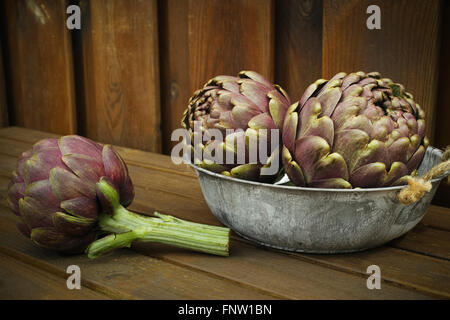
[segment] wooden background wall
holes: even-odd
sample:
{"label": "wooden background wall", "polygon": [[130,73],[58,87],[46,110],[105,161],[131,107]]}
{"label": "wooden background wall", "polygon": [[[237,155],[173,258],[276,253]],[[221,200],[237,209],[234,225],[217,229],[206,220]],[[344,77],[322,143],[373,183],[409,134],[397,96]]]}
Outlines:
{"label": "wooden background wall", "polygon": [[[295,102],[309,83],[321,77],[329,77],[340,71],[377,71],[405,85],[426,112],[428,122],[427,132],[434,146],[443,147],[450,144],[450,87],[447,77],[450,73],[450,8],[449,1],[427,0],[141,0],[3,0],[1,5],[2,38],[0,52],[0,126],[15,125],[62,134],[78,133],[102,142],[157,152],[171,153],[170,133],[179,126],[181,115],[192,92],[218,73],[234,75],[244,69],[255,70],[284,87]],[[81,30],[70,31],[64,26],[67,18],[66,8],[71,3],[82,7]],[[381,30],[366,29],[367,7],[374,4],[381,8]]]}

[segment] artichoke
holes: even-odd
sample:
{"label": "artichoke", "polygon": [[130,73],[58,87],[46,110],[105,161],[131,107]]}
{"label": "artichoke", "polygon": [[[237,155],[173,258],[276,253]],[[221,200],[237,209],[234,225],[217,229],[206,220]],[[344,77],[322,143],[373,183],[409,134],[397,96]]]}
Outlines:
{"label": "artichoke", "polygon": [[290,180],[297,186],[332,188],[357,188],[382,187],[405,184],[407,176],[413,174],[423,159],[428,142],[425,133],[424,112],[402,85],[383,77],[377,72],[367,73],[358,72],[349,74],[339,73],[329,80],[318,80],[307,88],[299,101],[291,106],[287,112],[283,128],[283,143],[282,158],[283,166]]}
{"label": "artichoke", "polygon": [[[229,76],[217,76],[206,83],[202,89],[196,91],[190,99],[182,120],[182,126],[189,131],[190,142],[192,161],[199,166],[217,173],[248,180],[272,182],[279,172],[280,156],[281,135],[273,137],[274,129],[281,130],[286,112],[290,105],[290,101],[288,95],[279,85],[273,84],[258,73],[251,71],[241,71],[237,77]],[[217,161],[216,157],[219,153],[222,159],[227,159],[227,152],[231,161]],[[270,150],[266,157],[261,155],[263,146]],[[257,148],[251,149],[251,141],[255,141]],[[266,170],[272,165],[276,166],[275,170]],[[222,135],[218,138],[213,131],[217,131]],[[239,149],[239,145],[244,147]]]}
{"label": "artichoke", "polygon": [[[38,142],[20,157],[8,188],[7,202],[13,213],[20,217],[18,227],[21,232],[39,246],[64,253],[81,253],[88,247],[88,256],[94,257],[117,247],[129,246],[135,240],[163,242],[200,251],[224,255],[228,254],[228,228],[212,227],[185,221],[169,216],[155,213],[156,217],[148,217],[136,214],[126,209],[134,197],[133,185],[124,162],[110,145],[102,145],[83,137],[73,135],[54,139],[45,139]],[[115,233],[94,242],[97,236],[106,233]]]}

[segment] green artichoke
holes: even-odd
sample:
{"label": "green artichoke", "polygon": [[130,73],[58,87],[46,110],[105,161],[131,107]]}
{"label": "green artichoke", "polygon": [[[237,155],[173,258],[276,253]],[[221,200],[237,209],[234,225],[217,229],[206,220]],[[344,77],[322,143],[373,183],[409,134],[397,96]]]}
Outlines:
{"label": "green artichoke", "polygon": [[[134,196],[134,189],[125,163],[110,145],[102,145],[83,137],[73,135],[54,139],[45,139],[38,142],[20,157],[8,188],[7,201],[13,213],[20,217],[19,230],[39,246],[64,253],[81,253],[87,248],[89,257],[95,257],[114,248],[128,246],[135,240],[161,242],[205,252],[223,255],[228,255],[228,228],[206,226],[185,221],[169,216],[155,213],[155,217],[142,216],[129,211],[125,207],[132,203]],[[95,241],[97,235],[115,233]]]}
{"label": "green artichoke", "polygon": [[307,88],[300,100],[289,108],[283,126],[283,141],[282,162],[288,177],[297,186],[332,188],[357,188],[382,187],[405,184],[407,175],[413,174],[423,159],[428,142],[425,133],[424,113],[411,94],[405,91],[403,86],[374,72],[370,73],[357,72],[348,74],[339,73],[329,80],[318,80]]}
{"label": "green artichoke", "polygon": [[[241,71],[237,77],[229,76],[218,76],[208,81],[203,88],[195,92],[189,101],[189,105],[184,114],[182,121],[182,126],[189,131],[192,161],[199,166],[217,173],[248,180],[273,182],[278,173],[280,158],[281,135],[275,138],[272,137],[273,128],[281,130],[286,112],[290,105],[290,101],[288,95],[280,86],[273,84],[258,73],[250,71]],[[263,171],[273,165],[275,160],[279,162],[277,168],[269,173]],[[269,151],[267,157],[261,156],[261,146],[266,146]],[[219,164],[215,157],[218,153],[222,153],[221,158],[225,160]],[[218,138],[211,132],[218,129],[223,138]],[[256,149],[251,150],[251,140],[258,141]],[[231,154],[230,161],[226,162],[227,153]],[[245,147],[239,150],[239,145]],[[198,123],[198,130],[194,127]],[[251,158],[259,154],[258,158]],[[239,151],[241,157],[239,162]]]}

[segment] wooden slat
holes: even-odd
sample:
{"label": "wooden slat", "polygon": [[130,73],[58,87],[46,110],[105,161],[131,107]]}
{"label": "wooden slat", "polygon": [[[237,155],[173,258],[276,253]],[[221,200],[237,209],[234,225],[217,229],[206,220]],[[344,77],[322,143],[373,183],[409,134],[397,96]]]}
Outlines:
{"label": "wooden slat", "polygon": [[94,291],[88,288],[82,288],[78,290],[69,290],[66,285],[66,279],[69,275],[67,274],[66,278],[61,278],[30,265],[5,254],[0,252],[0,299],[16,300],[27,299],[53,299],[51,300],[60,299],[96,299],[96,300],[109,298],[100,293]]}
{"label": "wooden slat", "polygon": [[439,229],[443,230],[450,231],[450,210],[447,208],[432,205],[430,208],[422,221],[423,224],[429,226]]}
{"label": "wooden slat", "polygon": [[81,133],[100,142],[109,143],[157,152],[161,151],[160,108],[159,64],[158,51],[157,9],[156,0],[145,1],[129,0],[105,1],[106,0],[90,1],[81,0],[80,5],[82,12],[81,44],[82,49],[83,91],[81,105]]}
{"label": "wooden slat", "polygon": [[0,41],[0,127],[4,127],[8,126],[9,122],[8,112],[7,105],[7,100],[5,84],[5,74],[3,64],[3,60],[2,45]]}
{"label": "wooden slat", "polygon": [[426,293],[399,287],[383,282],[381,291],[367,289],[366,284],[367,275],[362,276],[332,269],[325,265],[319,265],[310,261],[302,260],[263,248],[257,248],[253,245],[244,243],[240,241],[231,240],[231,256],[218,265],[211,257],[192,254],[175,248],[159,245],[135,244],[135,250],[161,259],[222,276],[237,282],[255,285],[261,288],[265,288],[277,293],[283,294],[295,299],[410,299],[421,295],[426,298]]}
{"label": "wooden slat", "polygon": [[376,265],[380,267],[382,279],[388,282],[392,282],[419,290],[425,290],[431,293],[435,293],[450,299],[450,264],[446,261],[412,253],[394,249],[385,246],[362,252],[351,254],[351,258],[347,254],[335,255],[302,255],[303,258],[310,258],[317,262],[321,262],[327,265],[339,268],[345,268],[346,270],[360,273],[365,272],[368,266],[372,265]]}
{"label": "wooden slat", "polygon": [[[153,167],[153,163],[158,163],[158,167],[160,170],[164,170],[193,177],[196,177],[194,170],[187,165],[176,165],[171,161],[167,161],[167,157],[161,154],[155,153],[150,153],[135,149],[131,149],[118,146],[113,147],[120,153],[123,158],[131,163],[137,163],[141,166],[148,167]],[[5,149],[4,152],[11,155],[19,156],[21,152],[31,147],[37,141],[47,138],[59,138],[60,136],[39,131],[27,129],[25,130],[19,127],[10,127],[6,128],[0,128],[0,143],[3,142],[14,141],[14,144],[11,145],[11,149]]]}
{"label": "wooden slat", "polygon": [[[378,262],[388,266],[390,261],[394,261],[396,266],[393,270],[385,267],[384,275],[388,281],[401,285],[439,295],[445,295],[448,290],[445,286],[448,281],[448,272],[443,272],[449,268],[447,261],[432,258],[389,247],[384,247],[384,255]],[[218,224],[217,220],[212,215],[199,195],[196,200],[185,194],[179,195],[175,192],[170,193],[149,188],[148,186],[136,186],[136,198],[131,208],[148,213],[155,209],[173,214],[191,220],[205,223]],[[353,255],[341,255],[335,257],[346,257],[338,261],[329,261],[317,256],[295,255],[296,259],[306,259],[310,263],[319,263],[348,272],[355,272],[364,276],[367,266],[375,263],[379,256],[376,250],[371,250],[369,256],[364,261],[370,264],[364,265],[360,261],[356,253],[353,261]],[[412,268],[415,264],[433,276],[419,277],[412,276],[405,277],[394,269]],[[168,175],[164,181],[166,188],[172,188],[178,184],[180,180]],[[10,170],[15,161],[13,157],[8,157],[12,160],[0,159],[0,163],[9,163],[3,170]],[[151,169],[147,175],[150,182],[156,169]],[[183,264],[185,260],[176,258],[173,262]],[[151,158],[148,163],[153,166],[159,165]],[[189,181],[180,183],[188,189]],[[0,136],[4,136],[6,130],[0,130]],[[162,257],[166,259],[175,259],[168,256]],[[144,171],[139,171],[141,175],[145,175]],[[199,262],[198,268],[201,268],[201,263]],[[22,138],[26,136],[23,132]],[[215,272],[211,268],[210,272]]]}
{"label": "wooden slat", "polygon": [[436,257],[447,259],[450,261],[450,232],[429,228],[422,225],[418,225],[406,235],[395,240],[390,244],[398,248],[399,248],[425,254]]}
{"label": "wooden slat", "polygon": [[213,0],[197,0],[189,2],[188,26],[190,79],[190,92],[199,88],[209,79],[219,74],[226,74],[235,75],[241,70],[252,69],[273,80],[273,60],[274,56],[273,47],[274,11],[272,0],[233,0],[229,1]]}
{"label": "wooden slat", "polygon": [[173,0],[162,1],[160,13],[162,29],[161,45],[162,49],[162,94],[163,140],[166,144],[163,151],[168,154],[175,143],[170,143],[170,136],[173,130],[179,128],[181,117],[193,92],[203,86],[206,81],[219,74],[235,75],[242,70],[254,70],[273,80],[274,70],[274,38],[273,34],[274,24],[274,8],[272,0],[198,0],[184,1]]}
{"label": "wooden slat", "polygon": [[367,72],[378,71],[383,75],[405,85],[407,91],[413,94],[416,100],[425,110],[427,122],[426,133],[433,143],[434,120],[436,108],[437,78],[438,74],[440,1],[436,0],[425,1],[419,0],[398,1],[394,0],[379,1],[375,2],[381,8],[381,30],[369,30],[366,26],[366,20],[369,16],[366,12],[367,7],[375,3],[371,0],[350,0],[344,1],[324,0],[323,23],[323,61],[322,68],[324,77],[328,79],[336,73],[341,71],[350,72],[362,70]]}
{"label": "wooden slat", "polygon": [[8,0],[2,3],[6,19],[6,44],[4,50],[6,63],[5,67],[9,76],[8,88],[11,97],[10,116],[11,122],[17,125],[62,134],[67,134],[76,132],[75,102],[71,36],[66,26],[66,13],[67,1],[35,0]]}
{"label": "wooden slat", "polygon": [[0,135],[5,138],[15,141],[19,141],[26,142],[32,144],[42,139],[49,138],[57,138],[61,136],[59,135],[46,132],[27,128],[27,129],[21,127],[13,126],[5,128],[0,128]]}
{"label": "wooden slat", "polygon": [[165,57],[161,61],[161,100],[162,122],[163,128],[162,132],[163,142],[163,153],[169,154],[175,142],[170,142],[172,131],[180,127],[181,117],[191,95],[190,88],[190,67],[195,68],[189,65],[189,51],[188,26],[189,4],[189,0],[167,0],[158,2],[159,7],[158,16],[160,19],[160,44],[161,56]]}
{"label": "wooden slat", "polygon": [[275,81],[284,88],[290,96],[292,103],[297,102],[306,88],[317,79],[321,78],[322,70],[322,0],[305,1],[289,0],[275,1],[276,10],[275,65]]}

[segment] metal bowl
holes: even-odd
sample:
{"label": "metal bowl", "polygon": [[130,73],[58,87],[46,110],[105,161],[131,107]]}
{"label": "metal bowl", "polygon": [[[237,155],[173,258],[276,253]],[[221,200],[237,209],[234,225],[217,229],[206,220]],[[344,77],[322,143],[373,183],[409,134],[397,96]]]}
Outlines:
{"label": "metal bowl", "polygon": [[[241,236],[258,244],[290,251],[317,253],[339,253],[359,251],[379,246],[408,232],[423,218],[441,180],[447,176],[450,172],[432,180],[432,189],[418,203],[403,205],[398,201],[397,194],[402,187],[355,189],[331,189],[298,187],[260,183],[233,178],[211,172],[193,165],[197,173],[204,197],[213,214],[224,224]],[[439,163],[443,151],[429,146],[418,171],[420,176]]]}

